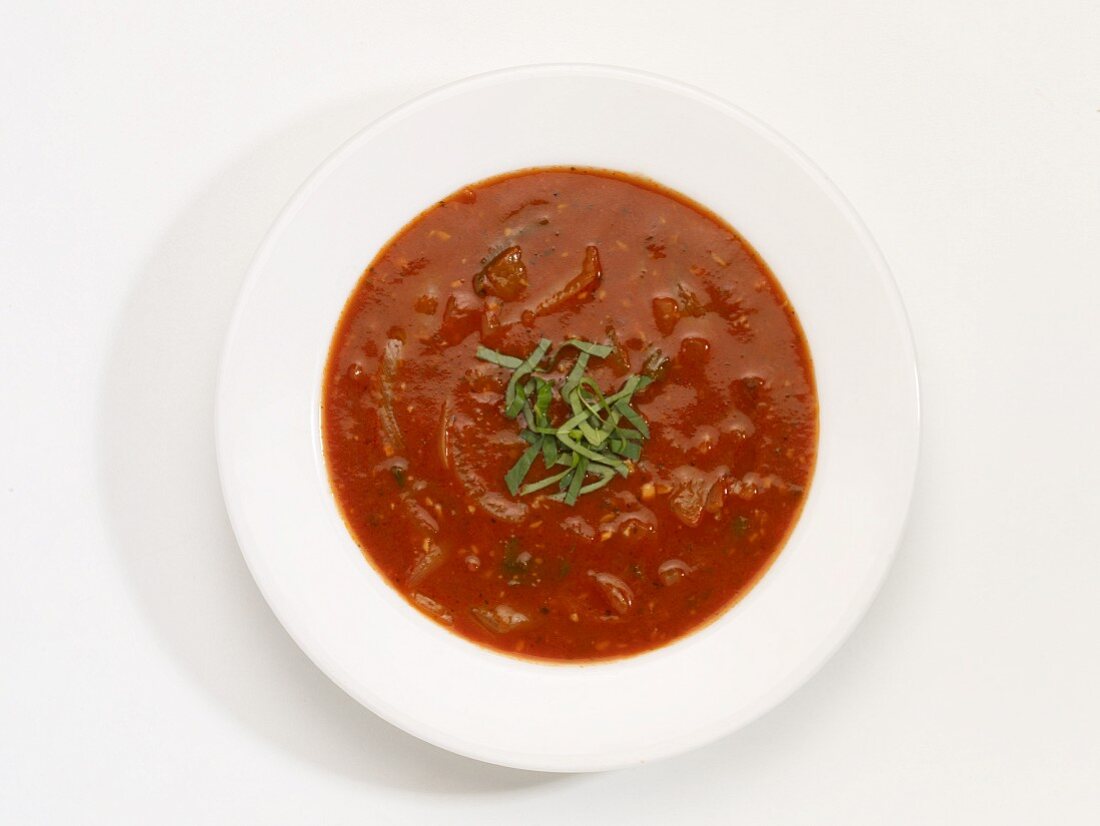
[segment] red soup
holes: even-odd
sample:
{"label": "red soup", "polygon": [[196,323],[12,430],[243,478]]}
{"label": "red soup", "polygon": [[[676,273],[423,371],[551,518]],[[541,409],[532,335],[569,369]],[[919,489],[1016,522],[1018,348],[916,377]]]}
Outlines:
{"label": "red soup", "polygon": [[801,509],[812,474],[817,444],[817,406],[811,359],[795,313],[772,273],[735,230],[704,208],[645,179],[580,167],[524,170],[472,185],[435,204],[412,221],[377,255],[348,300],[331,344],[323,392],[323,440],[332,486],[348,528],[369,560],[415,608],[463,637],[505,652],[557,661],[628,656],[666,644],[713,619],[750,588],[779,552]]}

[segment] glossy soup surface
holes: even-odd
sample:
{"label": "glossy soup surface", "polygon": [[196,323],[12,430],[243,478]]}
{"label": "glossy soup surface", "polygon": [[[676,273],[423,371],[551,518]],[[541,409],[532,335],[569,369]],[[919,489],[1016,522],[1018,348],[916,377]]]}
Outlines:
{"label": "glossy soup surface", "polygon": [[[812,474],[817,442],[817,406],[810,354],[794,312],[770,270],[732,228],[701,207],[651,182],[626,175],[578,168],[531,169],[474,184],[437,203],[408,224],[375,258],[348,300],[333,339],[323,388],[323,445],[333,489],[350,531],[368,558],[415,607],[462,636],[510,654],[568,660],[619,657],[660,646],[709,621],[749,589],[776,556],[799,513]],[[503,477],[526,448],[519,421],[503,415],[503,396],[511,370],[477,359],[478,344],[524,359],[544,337],[556,345],[543,368],[564,379],[577,352],[556,347],[569,338],[614,345],[612,355],[589,363],[588,372],[607,394],[620,387],[625,376],[667,358],[655,381],[634,397],[634,406],[647,420],[651,435],[629,473],[567,505],[544,493],[510,496]],[[527,481],[548,475],[539,462]]]}

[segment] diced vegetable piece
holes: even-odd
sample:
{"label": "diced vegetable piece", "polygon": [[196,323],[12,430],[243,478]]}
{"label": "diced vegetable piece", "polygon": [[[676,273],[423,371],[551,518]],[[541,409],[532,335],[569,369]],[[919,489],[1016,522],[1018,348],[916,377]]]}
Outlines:
{"label": "diced vegetable piece", "polygon": [[595,528],[582,517],[573,515],[561,521],[561,527],[589,542],[594,542],[597,534]]}
{"label": "diced vegetable piece", "polygon": [[423,541],[422,551],[415,561],[408,574],[407,583],[409,587],[415,588],[442,565],[446,557],[446,553],[442,547],[429,539]]}
{"label": "diced vegetable piece", "polygon": [[404,506],[414,524],[426,532],[434,534],[439,532],[439,526],[438,522],[429,511],[419,504],[413,496],[409,492],[404,492],[401,498]]}
{"label": "diced vegetable piece", "polygon": [[494,633],[503,634],[528,624],[530,620],[528,616],[506,605],[502,604],[492,609],[476,606],[471,608],[471,612],[478,621],[488,630]]}
{"label": "diced vegetable piece", "polygon": [[403,346],[400,340],[391,338],[387,341],[381,360],[379,370],[379,384],[381,400],[378,411],[384,447],[388,455],[404,451],[404,443],[394,410],[396,377],[400,362]]}
{"label": "diced vegetable piece", "polygon": [[474,277],[473,286],[476,294],[494,296],[504,301],[515,301],[526,292],[528,285],[527,268],[522,259],[522,252],[519,246],[511,246],[497,255]]}
{"label": "diced vegetable piece", "polygon": [[602,270],[600,264],[598,250],[595,246],[587,246],[580,274],[571,280],[560,290],[537,305],[533,312],[535,316],[542,316],[563,309],[568,302],[586,293],[590,294],[593,289],[602,277]]}
{"label": "diced vegetable piece", "polygon": [[671,510],[686,524],[690,526],[698,525],[706,508],[713,488],[721,485],[723,479],[728,473],[728,469],[724,465],[710,472],[688,465],[676,468],[671,474],[673,487],[669,502]]}
{"label": "diced vegetable piece", "polygon": [[709,473],[690,466],[681,466],[672,472],[674,488],[669,501],[670,508],[677,517],[687,525],[694,527],[701,521],[704,507],[711,483]]}
{"label": "diced vegetable piece", "polygon": [[671,334],[681,317],[679,304],[674,298],[663,296],[652,299],[652,306],[655,323],[660,332],[665,335]]}
{"label": "diced vegetable piece", "polygon": [[719,478],[712,484],[708,493],[704,507],[705,511],[712,513],[716,513],[722,510],[724,504],[725,494],[725,490],[724,479]]}
{"label": "diced vegetable piece", "polygon": [[494,491],[490,491],[480,496],[477,504],[485,511],[494,517],[512,523],[520,523],[526,516],[529,508],[524,504]]}
{"label": "diced vegetable piece", "polygon": [[633,591],[622,579],[609,573],[590,572],[590,576],[594,579],[609,608],[619,615],[624,615],[630,610],[634,597]]}
{"label": "diced vegetable piece", "polygon": [[453,625],[454,618],[444,606],[435,600],[422,594],[417,592],[412,594],[412,601],[424,611],[439,621],[447,625]]}
{"label": "diced vegetable piece", "polygon": [[483,304],[474,297],[466,293],[452,293],[447,299],[440,328],[438,335],[441,341],[448,346],[456,345],[473,333],[480,331],[482,322]]}
{"label": "diced vegetable piece", "polygon": [[667,586],[675,585],[679,582],[693,570],[692,567],[682,560],[678,559],[671,559],[662,563],[658,568],[658,577],[663,584]]}
{"label": "diced vegetable piece", "polygon": [[709,358],[710,352],[710,343],[706,339],[695,336],[690,336],[683,339],[680,346],[679,355],[679,359],[689,365],[700,364],[705,363]]}

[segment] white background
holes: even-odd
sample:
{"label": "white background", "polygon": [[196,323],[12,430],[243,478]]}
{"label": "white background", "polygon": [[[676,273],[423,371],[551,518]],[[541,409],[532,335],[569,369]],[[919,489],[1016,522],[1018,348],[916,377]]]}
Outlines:
{"label": "white background", "polygon": [[[51,3],[6,1],[0,8],[0,790],[0,823],[420,823],[1071,824],[1100,822],[1100,206],[1100,6],[1094,0],[1018,2],[574,2]],[[845,648],[795,697],[745,730],[688,756],[605,775],[550,776],[485,766],[421,744],[359,708],[309,663],[274,620],[249,577],[224,518],[212,446],[212,397],[217,357],[237,286],[266,228],[303,178],[344,138],[413,94],[478,71],[548,60],[614,63],[668,74],[724,96],[770,123],[816,160],[856,205],[890,261],[912,319],[922,372],[924,448],[909,530],[882,593]]]}

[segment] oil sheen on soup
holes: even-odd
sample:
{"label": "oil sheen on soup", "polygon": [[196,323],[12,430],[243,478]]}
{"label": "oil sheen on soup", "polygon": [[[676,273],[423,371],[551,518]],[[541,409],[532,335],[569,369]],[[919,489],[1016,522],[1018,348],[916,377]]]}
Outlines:
{"label": "oil sheen on soup", "polygon": [[569,167],[523,170],[471,185],[437,202],[409,223],[377,254],[349,298],[334,334],[324,380],[322,420],[324,451],[334,494],[349,530],[369,560],[417,610],[469,640],[511,654],[554,660],[588,660],[628,656],[664,645],[709,622],[749,590],[778,554],[802,507],[815,465],[818,412],[811,358],[795,312],[771,271],[733,228],[699,205],[648,180],[608,171]]}

